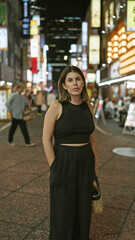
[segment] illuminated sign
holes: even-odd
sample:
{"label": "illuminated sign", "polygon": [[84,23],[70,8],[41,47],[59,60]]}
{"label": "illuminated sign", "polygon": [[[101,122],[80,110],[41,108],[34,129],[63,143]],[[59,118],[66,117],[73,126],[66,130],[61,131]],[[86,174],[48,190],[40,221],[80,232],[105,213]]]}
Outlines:
{"label": "illuminated sign", "polygon": [[0,90],[0,104],[1,102],[0,107],[0,119],[3,120],[7,119],[8,118],[8,114],[6,105],[7,99],[7,91],[5,90]]}
{"label": "illuminated sign", "polygon": [[92,0],[91,7],[91,15],[90,13],[91,17],[91,27],[95,28],[99,28],[101,25],[101,0]]}
{"label": "illuminated sign", "polygon": [[88,40],[88,23],[86,22],[82,22],[82,46],[87,46]]}
{"label": "illuminated sign", "polygon": [[0,28],[0,50],[7,50],[8,46],[8,37],[7,28]]}
{"label": "illuminated sign", "polygon": [[37,26],[40,26],[40,15],[33,15],[32,18],[34,20],[36,20],[37,24]]}
{"label": "illuminated sign", "polygon": [[87,73],[87,83],[92,83],[96,81],[96,73]]}
{"label": "illuminated sign", "polygon": [[30,33],[30,10],[29,1],[27,0],[22,0],[22,17],[23,15],[22,22],[22,33],[23,37],[29,37]]}
{"label": "illuminated sign", "polygon": [[37,21],[35,20],[31,20],[30,23],[30,35],[38,35],[38,30]]}
{"label": "illuminated sign", "polygon": [[126,24],[127,26],[126,25],[127,31],[135,31],[135,1],[127,0],[127,15]]}
{"label": "illuminated sign", "polygon": [[37,58],[32,58],[34,57],[31,58],[32,64],[32,74],[38,73],[37,72]]}
{"label": "illuminated sign", "polygon": [[89,38],[89,63],[92,64],[99,64],[100,62],[100,39],[99,35],[91,35]]}
{"label": "illuminated sign", "polygon": [[5,26],[7,22],[6,13],[6,4],[4,3],[0,3],[0,25],[1,23],[4,27]]}
{"label": "illuminated sign", "polygon": [[30,50],[31,54],[31,58],[37,58],[38,56],[38,40],[33,38],[30,40],[30,48],[31,52]]}

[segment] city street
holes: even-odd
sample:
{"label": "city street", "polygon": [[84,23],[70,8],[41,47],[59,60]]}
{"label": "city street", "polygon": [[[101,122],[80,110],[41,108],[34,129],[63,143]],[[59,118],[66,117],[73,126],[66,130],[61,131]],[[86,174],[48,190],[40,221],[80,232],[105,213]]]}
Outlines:
{"label": "city street", "polygon": [[[49,240],[49,166],[45,158],[42,142],[42,132],[44,115],[40,116],[36,116],[36,118],[28,123],[28,128],[31,139],[31,141],[36,143],[36,147],[26,147],[21,133],[19,127],[16,132],[14,139],[16,146],[12,147],[7,144],[7,140],[9,127],[6,128],[0,131],[0,240]],[[107,120],[105,127],[100,119],[98,123],[96,131],[97,139],[99,166],[99,178],[101,186],[104,209],[103,213],[99,215],[92,215],[92,220],[90,238],[92,240],[135,240],[135,157],[123,156],[114,153],[112,150],[119,147],[130,147],[135,148],[135,136],[129,135],[123,135],[122,128],[118,127],[117,123],[112,123],[111,120]],[[5,125],[10,122],[0,122],[0,130]]]}

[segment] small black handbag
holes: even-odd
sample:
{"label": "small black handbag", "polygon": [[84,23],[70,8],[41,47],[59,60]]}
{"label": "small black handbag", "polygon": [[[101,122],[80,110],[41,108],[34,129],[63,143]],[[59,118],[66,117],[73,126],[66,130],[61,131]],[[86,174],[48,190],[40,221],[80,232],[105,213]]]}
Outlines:
{"label": "small black handbag", "polygon": [[103,203],[102,199],[100,186],[99,181],[97,175],[96,177],[95,175],[93,184],[92,199],[92,213],[94,214],[98,214],[103,212]]}

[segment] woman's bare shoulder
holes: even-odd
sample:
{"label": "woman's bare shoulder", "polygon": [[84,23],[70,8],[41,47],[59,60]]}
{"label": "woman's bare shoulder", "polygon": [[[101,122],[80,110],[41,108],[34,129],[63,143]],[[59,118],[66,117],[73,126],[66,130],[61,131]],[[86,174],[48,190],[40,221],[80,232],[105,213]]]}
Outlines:
{"label": "woman's bare shoulder", "polygon": [[61,102],[60,104],[58,100],[56,100],[51,104],[50,109],[51,107],[54,111],[54,108],[56,110],[60,108],[61,106]]}
{"label": "woman's bare shoulder", "polygon": [[50,117],[51,117],[51,116],[55,118],[56,120],[59,115],[60,115],[62,107],[58,100],[55,100],[51,105],[49,108],[47,112],[47,116],[49,113]]}

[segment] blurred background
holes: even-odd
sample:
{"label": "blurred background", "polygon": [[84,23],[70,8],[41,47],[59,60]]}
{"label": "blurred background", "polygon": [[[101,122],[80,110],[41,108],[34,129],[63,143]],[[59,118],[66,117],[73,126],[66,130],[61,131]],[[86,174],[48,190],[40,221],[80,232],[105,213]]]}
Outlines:
{"label": "blurred background", "polygon": [[[53,90],[54,94],[58,97],[58,89],[57,85],[60,74],[64,67],[70,64],[77,66],[83,71],[86,79],[88,93],[91,101],[94,106],[96,99],[103,99],[104,106],[110,100],[115,113],[110,116],[119,122],[119,115],[115,114],[119,107],[118,100],[122,100],[122,107],[127,101],[131,102],[131,98],[135,97],[135,5],[135,1],[121,0],[82,0],[84,1],[70,0],[66,1],[60,0],[1,0],[0,5],[0,97],[1,104],[0,111],[0,119],[7,119],[8,115],[5,104],[6,99],[9,97],[14,88],[18,83],[23,82],[25,86],[25,91],[30,91],[35,97],[40,89],[46,98],[49,92]],[[109,114],[104,110],[104,115]]]}

